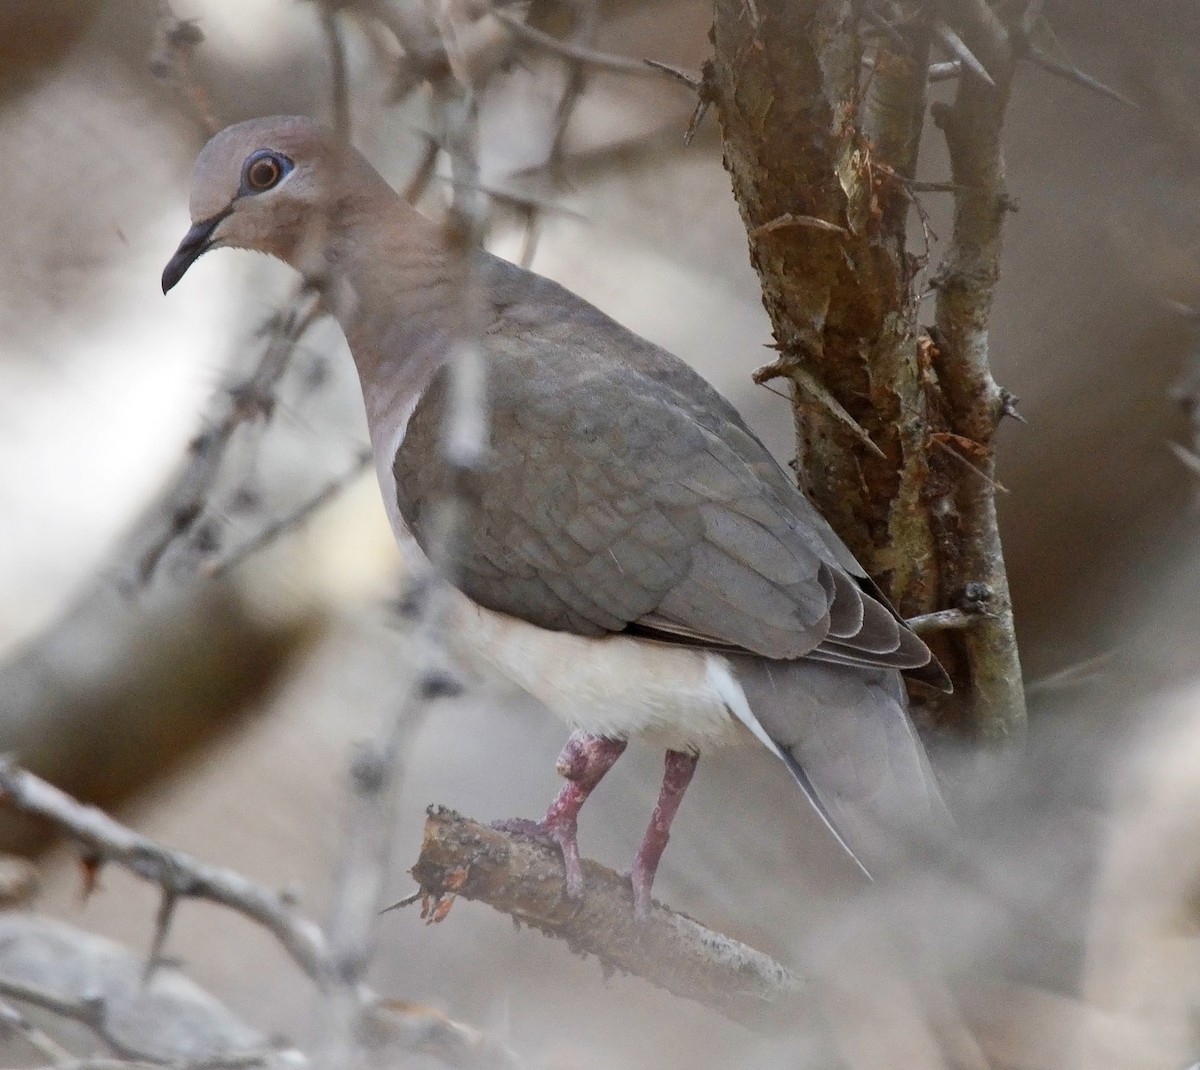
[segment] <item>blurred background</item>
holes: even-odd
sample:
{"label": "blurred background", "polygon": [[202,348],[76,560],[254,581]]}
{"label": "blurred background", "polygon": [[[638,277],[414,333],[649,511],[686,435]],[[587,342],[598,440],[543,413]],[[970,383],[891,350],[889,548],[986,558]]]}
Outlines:
{"label": "blurred background", "polygon": [[[337,863],[351,748],[397,712],[399,643],[383,603],[398,589],[401,561],[360,453],[367,437],[352,367],[336,326],[321,323],[296,348],[269,416],[239,427],[201,516],[143,578],[147,533],[174,522],[164,492],[196,456],[192,444],[263,351],[262,325],[291,292],[288,270],[245,252],[203,258],[167,299],[158,277],[186,228],[189,167],[206,137],[196,103],[225,123],[276,112],[330,116],[330,55],[317,4],[282,0],[174,0],[172,10],[204,33],[189,62],[195,96],[164,78],[163,7],[146,0],[5,0],[0,12],[0,751],[151,836],[295,894],[320,919]],[[958,772],[953,804],[979,861],[976,885],[938,890],[952,970],[977,981],[965,1012],[995,1066],[1183,1066],[1200,1056],[1194,1024],[1200,985],[1196,887],[1200,872],[1200,560],[1195,543],[1200,464],[1200,70],[1200,12],[1171,0],[1050,0],[1044,10],[1072,61],[1139,102],[1137,111],[1030,67],[1020,71],[1006,125],[1008,183],[1020,209],[1009,217],[992,337],[993,370],[1028,422],[1004,426],[999,464],[1003,532],[1032,713],[1025,751]],[[478,904],[458,903],[446,924],[426,928],[411,910],[385,916],[372,981],[384,993],[435,1004],[504,1038],[538,1065],[580,1067],[879,1065],[929,1066],[915,1025],[910,1059],[895,1061],[907,1018],[846,905],[852,876],[768,756],[744,752],[704,760],[655,886],[664,901],[826,980],[818,998],[837,1025],[836,1055],[802,1035],[766,1041],[631,978],[612,977]],[[749,380],[771,339],[712,117],[683,145],[694,98],[673,80],[572,65],[543,50],[523,48],[488,84],[480,127],[482,182],[497,194],[489,246],[556,279],[696,366],[739,406],[783,461],[792,456],[790,405]],[[479,685],[410,726],[394,879],[396,899],[408,893],[426,805],[442,802],[482,820],[540,813],[554,791],[563,727],[524,697]],[[264,1033],[304,1039],[313,993],[265,933],[216,907],[184,903],[167,947],[192,977]],[[420,169],[431,131],[426,89],[397,82],[399,47],[377,16],[383,1],[339,10],[355,141],[399,189]],[[155,892],[114,870],[83,903],[75,853],[51,843],[45,828],[5,818],[5,846],[40,857],[40,910],[141,949],[150,942]],[[708,54],[709,5],[693,0],[605,0],[595,11],[594,48],[697,70]],[[584,812],[583,853],[624,868],[657,792],[660,755],[634,746]],[[942,182],[949,172],[939,134],[929,128],[920,177]],[[299,509],[306,516],[261,550],[242,554],[269,525]],[[923,194],[934,235],[949,234],[947,197]],[[555,4],[530,14],[549,33],[572,25]],[[486,23],[486,11],[461,4],[446,17]],[[424,200],[435,211],[448,190],[435,174]]]}

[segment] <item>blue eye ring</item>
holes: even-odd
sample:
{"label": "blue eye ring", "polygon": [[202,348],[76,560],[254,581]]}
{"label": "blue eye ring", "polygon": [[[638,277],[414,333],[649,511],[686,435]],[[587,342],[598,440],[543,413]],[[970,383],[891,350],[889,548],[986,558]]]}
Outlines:
{"label": "blue eye ring", "polygon": [[293,169],[293,162],[285,156],[272,150],[265,149],[257,151],[247,158],[243,167],[240,193],[249,195],[264,192],[277,186]]}

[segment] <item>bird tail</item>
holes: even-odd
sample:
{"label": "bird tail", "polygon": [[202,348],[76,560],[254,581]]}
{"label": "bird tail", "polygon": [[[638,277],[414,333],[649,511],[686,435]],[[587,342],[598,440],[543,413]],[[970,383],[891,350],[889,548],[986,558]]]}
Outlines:
{"label": "bird tail", "polygon": [[749,709],[734,713],[783,762],[840,844],[868,876],[894,868],[906,852],[944,841],[953,828],[925,751],[910,720],[903,682],[898,671],[800,661],[782,662],[756,658],[729,658]]}

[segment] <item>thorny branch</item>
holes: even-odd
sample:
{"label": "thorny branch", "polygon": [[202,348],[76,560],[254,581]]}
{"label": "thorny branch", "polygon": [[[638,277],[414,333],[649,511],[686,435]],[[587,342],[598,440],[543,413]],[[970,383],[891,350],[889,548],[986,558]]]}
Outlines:
{"label": "thorny branch", "polygon": [[934,121],[944,132],[950,153],[952,180],[956,185],[953,234],[939,275],[933,362],[950,434],[970,445],[970,473],[941,483],[932,505],[945,596],[955,600],[974,584],[988,590],[989,611],[974,627],[957,632],[952,647],[958,675],[971,686],[970,728],[982,738],[995,741],[1022,734],[1026,714],[1021,671],[995,505],[995,435],[1006,409],[1005,395],[990,373],[988,324],[999,271],[1003,219],[1011,205],[1005,188],[1001,136],[1015,64],[1008,32],[984,4],[976,8],[962,0],[954,5],[971,9],[959,28],[965,41],[986,63],[996,85],[967,78],[960,81],[954,103],[934,109]]}
{"label": "thorny branch", "polygon": [[577,953],[595,955],[605,969],[634,974],[683,998],[695,1000],[745,1024],[758,1026],[794,1014],[803,983],[780,963],[655,902],[650,917],[642,923],[634,919],[629,880],[589,859],[584,861],[586,888],[579,902],[567,898],[560,852],[526,838],[479,824],[446,808],[430,807],[420,856],[412,871],[425,897],[422,915],[432,922],[444,919],[455,896],[480,901],[566,943]]}

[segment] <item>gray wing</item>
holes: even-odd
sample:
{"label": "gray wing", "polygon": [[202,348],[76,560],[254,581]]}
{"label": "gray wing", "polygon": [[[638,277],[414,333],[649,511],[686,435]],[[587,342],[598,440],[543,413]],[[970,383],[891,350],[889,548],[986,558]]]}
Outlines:
{"label": "gray wing", "polygon": [[[555,284],[506,265],[493,281],[498,320],[487,338],[492,452],[487,470],[469,478],[472,510],[458,535],[458,585],[479,604],[547,627],[591,636],[631,629],[651,637],[779,658],[810,655],[841,662],[908,667],[928,662],[929,652],[884,606],[861,590],[850,572],[859,568],[840,541],[787,479],[727,401],[682,362],[634,335]],[[446,480],[437,448],[446,400],[446,374],[436,378],[415,409],[393,468],[401,513],[423,547],[429,538],[430,510]]]}

